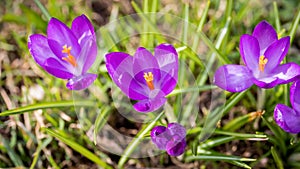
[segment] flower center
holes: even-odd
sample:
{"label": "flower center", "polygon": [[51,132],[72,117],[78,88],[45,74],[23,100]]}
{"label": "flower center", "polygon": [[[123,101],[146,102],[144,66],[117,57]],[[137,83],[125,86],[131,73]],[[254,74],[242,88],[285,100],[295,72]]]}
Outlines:
{"label": "flower center", "polygon": [[268,61],[267,57],[266,59],[264,55],[262,55],[261,57],[260,55],[259,62],[259,70],[262,72],[264,72],[265,65],[266,65]]}
{"label": "flower center", "polygon": [[64,45],[63,48],[62,53],[66,53],[67,55],[67,57],[63,57],[62,60],[64,60],[71,64],[74,68],[75,66],[76,68],[77,64],[75,57],[70,53],[72,48],[71,46],[69,47],[66,45]]}
{"label": "flower center", "polygon": [[154,90],[153,77],[153,76],[152,72],[147,72],[149,73],[144,73],[144,76],[143,76],[146,81],[147,85],[148,86],[150,90]]}

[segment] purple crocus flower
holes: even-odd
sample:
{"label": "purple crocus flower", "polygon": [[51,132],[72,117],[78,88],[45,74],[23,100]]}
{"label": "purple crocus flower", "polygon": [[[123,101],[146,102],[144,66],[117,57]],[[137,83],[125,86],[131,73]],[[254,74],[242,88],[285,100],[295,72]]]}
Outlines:
{"label": "purple crocus flower", "polygon": [[51,18],[48,25],[47,30],[47,37],[43,35],[39,34],[34,34],[29,36],[28,43],[28,47],[31,54],[36,62],[49,73],[54,76],[58,78],[64,79],[68,79],[66,87],[71,90],[79,90],[87,88],[98,76],[95,74],[87,73],[87,71],[91,66],[94,62],[96,58],[97,52],[96,36],[93,27],[91,23],[85,15],[81,15],[74,19],[72,23],[71,29],[67,27],[64,23],[55,18]]}
{"label": "purple crocus flower", "polygon": [[300,131],[300,79],[293,83],[293,84],[290,88],[290,100],[292,107],[292,108],[282,104],[277,104],[274,110],[274,117],[275,121],[281,128],[287,132],[292,133],[299,133]]}
{"label": "purple crocus flower", "polygon": [[181,155],[184,151],[186,146],[186,141],[185,139],[186,135],[186,131],[184,127],[177,123],[169,123],[167,127],[161,126],[157,126],[153,128],[150,135],[151,135],[151,139],[154,144],[161,150],[166,150],[169,155],[173,156],[177,156]]}
{"label": "purple crocus flower", "polygon": [[135,100],[139,101],[133,105],[134,109],[140,112],[149,112],[154,111],[161,107],[166,101],[165,96],[171,92],[175,87],[177,83],[178,75],[178,57],[177,53],[175,49],[172,45],[168,44],[159,44],[154,50],[154,56],[146,49],[140,46],[136,51],[133,57],[126,53],[118,52],[114,52],[106,54],[106,66],[109,74],[112,79],[116,84],[130,99]]}
{"label": "purple crocus flower", "polygon": [[240,41],[240,53],[245,65],[226,65],[222,66],[215,72],[214,79],[214,83],[221,88],[228,91],[233,92],[240,92],[250,87],[254,84],[262,88],[271,88],[279,84],[285,84],[295,80],[296,76],[300,74],[300,68],[297,64],[293,63],[289,63],[280,65],[280,63],[284,58],[288,51],[290,44],[290,40],[289,36],[278,39],[277,34],[273,27],[265,21],[261,21],[255,28],[252,35],[245,34],[241,36]]}

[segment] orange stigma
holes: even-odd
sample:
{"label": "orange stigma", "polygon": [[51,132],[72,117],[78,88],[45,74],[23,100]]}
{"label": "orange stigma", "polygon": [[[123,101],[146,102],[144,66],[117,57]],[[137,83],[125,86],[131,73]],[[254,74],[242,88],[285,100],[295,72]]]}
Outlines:
{"label": "orange stigma", "polygon": [[153,77],[153,76],[152,72],[147,72],[149,73],[144,73],[144,76],[143,76],[146,81],[147,85],[148,86],[150,90],[154,90]]}
{"label": "orange stigma", "polygon": [[71,46],[69,47],[66,46],[68,45],[64,45],[63,48],[62,53],[66,53],[67,55],[67,57],[63,57],[62,60],[64,60],[68,62],[74,67],[78,66],[77,65],[77,63],[75,57],[70,53],[72,48]]}
{"label": "orange stigma", "polygon": [[268,59],[264,57],[264,55],[262,55],[261,57],[260,55],[259,62],[259,70],[262,72],[264,72],[265,65],[267,64],[268,60]]}

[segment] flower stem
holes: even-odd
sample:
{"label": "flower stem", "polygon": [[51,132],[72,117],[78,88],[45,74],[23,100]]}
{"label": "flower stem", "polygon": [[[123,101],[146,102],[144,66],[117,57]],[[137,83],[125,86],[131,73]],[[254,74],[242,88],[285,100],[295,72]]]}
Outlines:
{"label": "flower stem", "polygon": [[264,109],[265,100],[266,96],[266,90],[262,88],[258,88],[257,95],[258,93],[257,100],[257,110],[260,111]]}
{"label": "flower stem", "polygon": [[36,4],[40,9],[47,19],[48,20],[52,19],[51,18],[51,16],[47,10],[44,6],[40,1],[41,0],[34,0],[34,1]]}

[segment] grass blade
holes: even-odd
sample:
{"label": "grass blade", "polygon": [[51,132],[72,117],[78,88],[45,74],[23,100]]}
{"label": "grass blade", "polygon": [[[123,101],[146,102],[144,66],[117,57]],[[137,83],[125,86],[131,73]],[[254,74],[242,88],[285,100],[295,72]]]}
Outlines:
{"label": "grass blade", "polygon": [[273,3],[273,7],[275,19],[275,22],[276,32],[280,32],[281,29],[280,24],[280,17],[279,16],[277,3],[275,0]]}
{"label": "grass blade", "polygon": [[59,133],[51,129],[45,128],[41,128],[45,131],[50,135],[56,138],[69,146],[73,149],[89,159],[99,165],[103,167],[108,169],[112,169],[113,168],[108,165],[98,157],[87,149],[80,145],[75,142],[72,141],[68,138],[59,134]]}
{"label": "grass blade", "polygon": [[11,115],[20,114],[31,111],[41,109],[55,108],[66,107],[72,107],[76,105],[77,106],[86,106],[91,107],[95,106],[95,103],[92,101],[60,101],[58,102],[51,102],[39,103],[26,106],[20,107],[15,109],[4,111],[1,114],[0,112],[0,116],[7,116]]}
{"label": "grass blade", "polygon": [[278,154],[274,147],[271,147],[271,153],[278,168],[279,169],[284,169],[283,164],[279,156],[278,155]]}
{"label": "grass blade", "polygon": [[97,134],[105,124],[107,120],[107,118],[110,113],[111,112],[109,107],[107,107],[102,111],[101,109],[100,112],[97,117],[95,121],[94,136],[94,143],[96,146],[97,141],[96,143]]}
{"label": "grass blade", "polygon": [[36,4],[40,9],[47,19],[48,20],[52,19],[51,18],[50,14],[49,13],[45,7],[43,6],[39,0],[34,0],[34,1]]}
{"label": "grass blade", "polygon": [[24,165],[21,159],[17,153],[11,148],[8,141],[6,140],[8,139],[6,139],[0,135],[0,140],[3,140],[0,142],[2,142],[8,154],[8,155],[12,161],[15,167],[16,166],[24,166]]}
{"label": "grass blade", "polygon": [[290,30],[289,29],[290,43],[292,44],[293,41],[296,33],[296,31],[299,25],[300,17],[300,9],[297,13],[296,17],[292,23]]}
{"label": "grass blade", "polygon": [[190,156],[186,158],[186,161],[189,162],[199,160],[204,160],[221,161],[238,161],[247,162],[256,161],[256,159],[246,158],[234,156],[218,155],[199,155],[197,156]]}

